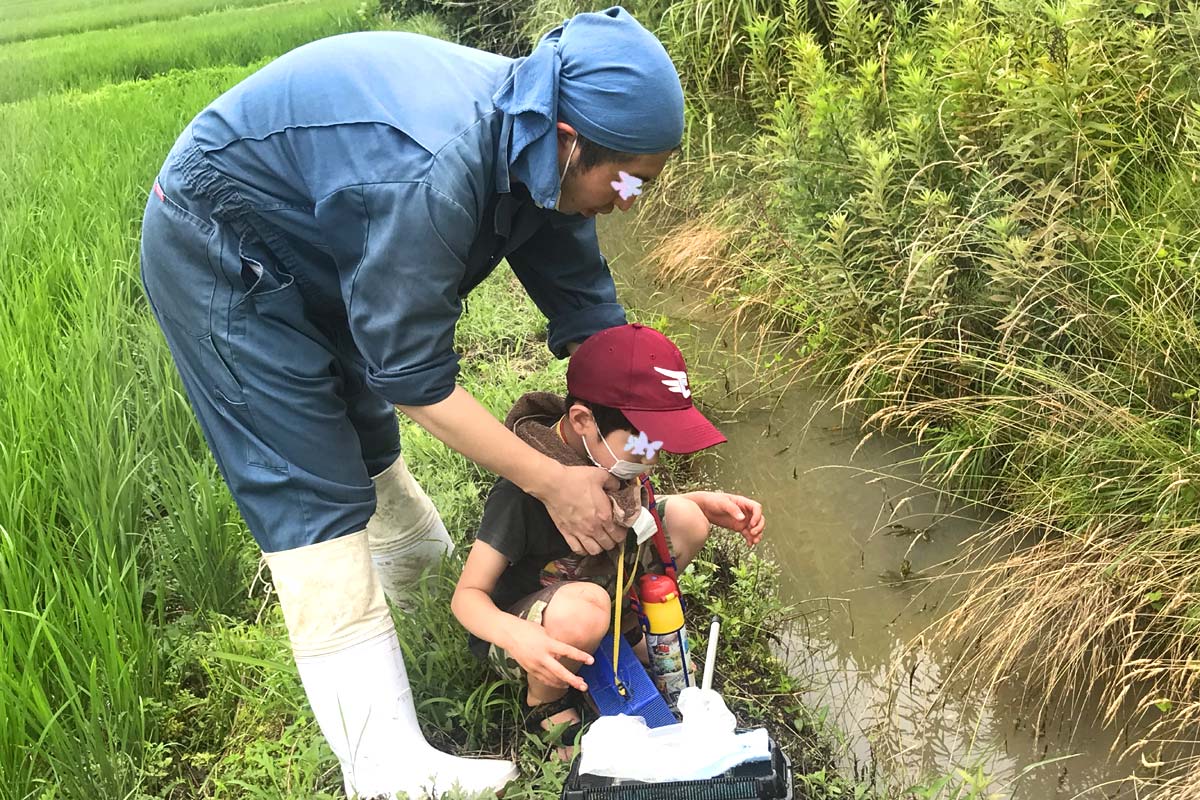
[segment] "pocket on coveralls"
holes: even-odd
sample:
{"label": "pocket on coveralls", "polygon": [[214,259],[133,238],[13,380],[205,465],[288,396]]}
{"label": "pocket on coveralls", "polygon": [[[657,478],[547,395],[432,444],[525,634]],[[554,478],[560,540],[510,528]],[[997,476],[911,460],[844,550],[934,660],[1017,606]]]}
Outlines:
{"label": "pocket on coveralls", "polygon": [[248,241],[249,234],[244,234],[239,241],[238,255],[241,271],[240,277],[245,291],[235,304],[235,308],[250,300],[256,303],[271,300],[273,296],[284,292],[292,287],[295,281],[294,277],[280,268],[272,257],[270,251],[263,246],[254,244]]}
{"label": "pocket on coveralls", "polygon": [[[303,301],[299,296],[294,277],[282,269],[278,260],[266,245],[256,238],[253,231],[246,231],[237,242],[237,260],[230,262],[226,270],[240,273],[235,277],[230,275],[232,287],[242,284],[229,305],[228,336],[215,338],[211,345],[217,368],[222,368],[230,383],[230,391],[223,398],[233,413],[243,419],[246,430],[246,460],[248,464],[286,473],[290,466],[278,450],[287,448],[273,447],[269,438],[261,434],[275,429],[268,419],[266,426],[259,417],[279,410],[263,410],[264,390],[257,382],[262,371],[281,367],[285,359],[271,357],[273,348],[285,347],[284,338],[267,333],[276,323],[276,318],[294,305],[302,318]],[[256,382],[249,386],[242,379]]]}
{"label": "pocket on coveralls", "polygon": [[187,211],[165,194],[156,181],[148,199],[143,221],[140,251],[143,284],[156,317],[170,320],[193,337],[201,337],[209,333],[209,316],[216,286],[210,263],[210,253],[216,226]]}
{"label": "pocket on coveralls", "polygon": [[280,455],[262,439],[256,416],[247,399],[246,394],[230,363],[222,353],[211,335],[199,338],[202,361],[212,392],[224,407],[240,438],[243,457],[246,464],[285,473],[289,467]]}

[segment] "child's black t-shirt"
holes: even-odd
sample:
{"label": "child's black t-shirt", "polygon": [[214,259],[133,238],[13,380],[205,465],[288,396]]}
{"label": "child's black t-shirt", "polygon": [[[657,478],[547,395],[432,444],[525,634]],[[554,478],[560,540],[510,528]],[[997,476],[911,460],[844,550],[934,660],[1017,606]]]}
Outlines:
{"label": "child's black t-shirt", "polygon": [[[572,551],[553,521],[543,503],[507,479],[499,478],[489,493],[476,538],[493,547],[508,560],[509,565],[498,578],[490,596],[497,609],[507,611],[522,598],[539,591],[546,586],[564,580],[587,580],[603,586],[612,597],[615,587],[619,550],[592,556],[579,556]],[[640,553],[633,530],[629,528],[626,549],[626,575],[633,577]],[[486,658],[488,643],[470,634],[469,643],[472,652],[481,658]]]}
{"label": "child's black t-shirt", "polygon": [[507,610],[520,599],[542,588],[541,574],[546,564],[571,555],[572,551],[557,528],[543,503],[525,492],[509,480],[500,478],[493,487],[486,502],[478,533],[476,538],[490,545],[507,558],[510,565],[498,578],[491,597],[498,609]]}

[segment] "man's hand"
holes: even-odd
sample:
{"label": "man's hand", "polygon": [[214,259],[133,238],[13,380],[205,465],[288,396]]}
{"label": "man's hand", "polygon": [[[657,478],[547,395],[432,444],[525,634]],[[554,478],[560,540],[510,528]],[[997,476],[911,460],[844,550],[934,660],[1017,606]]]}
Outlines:
{"label": "man's hand", "polygon": [[553,521],[573,550],[580,554],[595,554],[616,546],[623,534],[612,522],[612,504],[602,491],[607,480],[616,489],[616,480],[599,468],[586,466],[568,468],[536,450],[516,436],[497,420],[462,387],[456,387],[452,394],[442,401],[426,406],[399,406],[400,410],[442,441],[476,463],[508,479],[546,505]]}
{"label": "man's hand", "polygon": [[575,553],[593,555],[615,548],[622,538],[622,532],[612,519],[612,502],[605,493],[606,484],[616,489],[616,479],[603,470],[588,466],[563,467],[555,479],[545,486],[538,495],[546,507],[555,525]]}
{"label": "man's hand", "polygon": [[582,691],[587,691],[587,683],[579,676],[571,671],[558,660],[564,658],[584,664],[591,664],[594,658],[589,654],[549,636],[541,625],[527,620],[518,620],[518,625],[512,634],[511,640],[504,648],[534,680],[552,687],[572,687]]}
{"label": "man's hand", "polygon": [[765,522],[760,503],[743,496],[721,492],[710,492],[704,491],[685,494],[696,503],[710,523],[740,533],[748,545],[753,546],[761,540]]}

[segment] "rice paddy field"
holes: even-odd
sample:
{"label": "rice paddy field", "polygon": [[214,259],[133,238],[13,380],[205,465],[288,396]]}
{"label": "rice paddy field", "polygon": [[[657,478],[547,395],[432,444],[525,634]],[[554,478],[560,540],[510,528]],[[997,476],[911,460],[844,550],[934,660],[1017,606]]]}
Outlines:
{"label": "rice paddy field", "polygon": [[78,32],[121,27],[152,20],[171,19],[223,9],[267,4],[273,0],[180,0],[171,3],[148,0],[113,3],[105,0],[18,0],[4,5],[4,28],[0,32],[0,42],[18,41]]}
{"label": "rice paddy field", "polygon": [[350,31],[362,26],[357,0],[290,0],[262,5],[221,9],[192,15],[9,43],[0,48],[0,73],[7,78],[0,86],[0,103],[68,89],[92,90],[120,81],[147,78],[174,69],[191,70],[211,66],[248,64],[269,55],[280,54],[315,38]]}
{"label": "rice paddy field", "polygon": [[[0,752],[0,798],[313,797],[340,783],[335,764],[306,711],[278,612],[255,577],[259,557],[216,471],[182,395],[162,338],[148,314],[135,267],[141,212],[152,179],[178,131],[199,109],[262,62],[302,42],[369,24],[354,4],[340,0],[263,4],[176,3],[0,3],[0,30],[8,41],[0,47],[0,281]],[[460,460],[411,435],[408,447],[428,470],[443,470],[425,478],[439,504],[460,529],[485,480]],[[537,333],[532,314],[498,285],[494,316],[482,332],[496,353]],[[472,713],[445,699],[438,708],[498,726],[484,698]],[[415,683],[445,679],[428,657],[411,663]],[[516,389],[514,379],[487,398],[499,408]],[[463,679],[480,678],[469,663],[458,666]],[[489,733],[462,732],[460,745]],[[531,361],[524,372],[544,368],[545,358]]]}
{"label": "rice paddy field", "polygon": [[[306,706],[277,606],[259,571],[259,555],[203,443],[141,289],[137,269],[140,217],[153,178],[178,131],[207,103],[267,60],[305,41],[358,28],[394,25],[354,0],[172,0],[124,2],[0,0],[0,423],[0,800],[235,798],[315,798],[340,796],[340,773]],[[490,679],[472,658],[446,604],[458,564],[427,578],[422,607],[397,622],[421,716],[431,740],[453,751],[499,753],[519,760],[524,776],[507,798],[557,797],[565,768],[545,757],[550,746],[520,732],[514,686]],[[484,295],[458,328],[467,386],[500,416],[521,391],[561,386],[563,365],[551,362],[542,343],[545,323],[505,273],[476,290]],[[753,702],[757,680],[763,700],[785,724],[803,728],[797,688],[779,669],[768,669],[770,616],[781,613],[753,584],[771,571],[743,569],[737,591],[720,597],[717,563],[737,567],[737,557],[717,554],[698,562],[715,601],[745,612],[737,662],[746,668],[744,702]],[[491,478],[420,431],[405,427],[405,447],[415,471],[457,536],[469,531]],[[419,16],[399,25],[433,35],[446,35],[433,19]]]}

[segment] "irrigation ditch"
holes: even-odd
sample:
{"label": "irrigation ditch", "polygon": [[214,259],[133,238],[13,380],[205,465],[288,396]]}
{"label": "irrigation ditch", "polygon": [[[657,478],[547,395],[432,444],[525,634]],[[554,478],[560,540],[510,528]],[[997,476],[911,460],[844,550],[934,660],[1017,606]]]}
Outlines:
{"label": "irrigation ditch", "polygon": [[869,430],[863,415],[839,405],[836,391],[762,366],[775,360],[752,323],[739,330],[727,314],[713,308],[704,289],[663,279],[654,252],[664,236],[662,226],[614,216],[600,222],[601,237],[623,297],[637,298],[639,317],[671,332],[697,366],[698,397],[720,420],[729,442],[694,465],[708,482],[761,500],[771,520],[764,548],[778,571],[780,600],[790,609],[776,652],[805,690],[801,696],[838,742],[835,756],[844,770],[887,794],[909,784],[934,783],[938,776],[960,775],[954,788],[944,787],[946,797],[1000,797],[1022,800],[1137,798],[1139,758],[1121,750],[1148,729],[1133,722],[1137,708],[1128,703],[1114,722],[1107,718],[1103,698],[1093,692],[1069,709],[1046,710],[1016,682],[997,688],[947,680],[957,650],[932,632],[981,565],[970,549],[1004,514],[993,507],[967,504],[929,481],[922,468],[922,447],[910,440]]}

